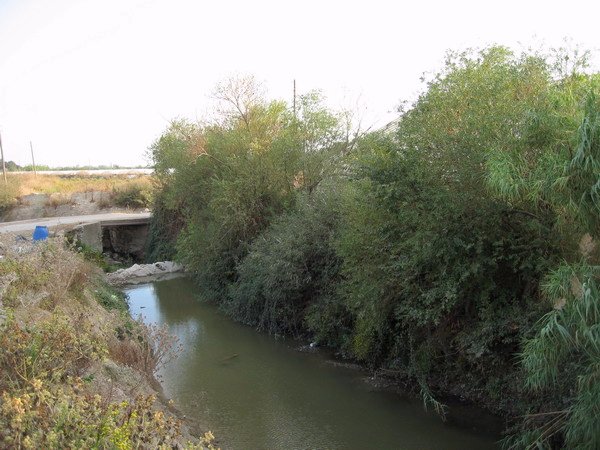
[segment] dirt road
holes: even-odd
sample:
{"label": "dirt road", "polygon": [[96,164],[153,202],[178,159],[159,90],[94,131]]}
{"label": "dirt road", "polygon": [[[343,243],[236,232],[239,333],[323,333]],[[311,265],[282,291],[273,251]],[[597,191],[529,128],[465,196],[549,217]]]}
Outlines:
{"label": "dirt road", "polygon": [[36,225],[46,226],[52,231],[61,228],[66,228],[81,224],[98,222],[117,221],[134,221],[142,219],[148,219],[153,215],[149,212],[142,212],[140,213],[107,213],[87,215],[55,217],[51,217],[0,223],[0,233],[33,233]]}

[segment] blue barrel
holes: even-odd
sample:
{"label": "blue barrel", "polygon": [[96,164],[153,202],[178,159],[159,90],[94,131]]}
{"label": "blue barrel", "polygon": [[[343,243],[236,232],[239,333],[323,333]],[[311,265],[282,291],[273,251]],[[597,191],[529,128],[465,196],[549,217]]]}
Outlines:
{"label": "blue barrel", "polygon": [[34,231],[33,234],[33,240],[36,241],[45,240],[48,238],[49,232],[47,226],[36,226]]}

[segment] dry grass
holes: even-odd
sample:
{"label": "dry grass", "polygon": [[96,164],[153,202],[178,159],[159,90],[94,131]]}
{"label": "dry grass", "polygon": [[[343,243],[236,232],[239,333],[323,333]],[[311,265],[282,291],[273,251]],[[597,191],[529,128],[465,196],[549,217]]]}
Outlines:
{"label": "dry grass", "polygon": [[108,197],[104,197],[98,200],[97,201],[97,205],[99,209],[106,209],[112,207],[113,203],[112,202],[112,196]]}
{"label": "dry grass", "polygon": [[59,206],[70,205],[76,204],[71,195],[67,194],[51,194],[48,198],[46,202],[46,206],[57,209]]}
{"label": "dry grass", "polygon": [[[38,307],[52,311],[61,299],[69,300],[74,296],[81,299],[82,289],[96,271],[95,267],[90,264],[77,254],[66,249],[61,241],[33,243],[27,242],[17,245],[5,240],[0,243],[3,249],[3,257],[0,264],[0,284],[3,288],[0,296],[4,305],[12,308],[31,307]],[[8,283],[1,280],[14,280]]]}
{"label": "dry grass", "polygon": [[152,186],[152,177],[148,175],[132,175],[125,177],[121,175],[117,176],[88,176],[84,175],[70,176],[40,175],[36,176],[32,174],[13,174],[9,176],[9,184],[17,185],[20,196],[36,193],[41,194],[72,194],[76,192],[88,192],[99,191],[110,192],[123,189],[132,184],[143,185],[146,189],[151,190]]}
{"label": "dry grass", "polygon": [[[182,437],[181,423],[155,401],[148,377],[171,353],[173,340],[162,330],[145,329],[142,325],[130,319],[124,308],[119,306],[118,294],[99,281],[99,269],[74,252],[59,239],[35,244],[22,242],[18,245],[4,234],[0,237],[0,448],[181,448],[187,438]],[[207,433],[200,441],[184,448],[213,449],[211,433]]]}
{"label": "dry grass", "polygon": [[112,340],[109,345],[109,353],[113,360],[127,366],[152,376],[156,375],[158,371],[174,358],[178,356],[182,350],[181,345],[176,337],[170,334],[166,328],[156,325],[145,325],[141,322],[139,322],[125,333],[120,333],[117,340]]}
{"label": "dry grass", "polygon": [[109,194],[100,198],[101,205],[99,209],[117,206],[132,208],[141,208],[150,206],[153,189],[153,177],[149,175],[111,175],[101,176],[95,175],[57,176],[53,175],[9,174],[7,186],[0,182],[0,214],[18,204],[21,197],[32,194],[44,194],[50,196],[46,206],[54,208],[64,205],[72,205],[76,203],[71,196],[76,193],[88,193],[101,192]]}
{"label": "dry grass", "polygon": [[11,207],[17,202],[17,198],[20,194],[20,184],[19,180],[12,177],[9,177],[10,182],[6,185],[2,182],[0,182],[0,213],[4,210]]}

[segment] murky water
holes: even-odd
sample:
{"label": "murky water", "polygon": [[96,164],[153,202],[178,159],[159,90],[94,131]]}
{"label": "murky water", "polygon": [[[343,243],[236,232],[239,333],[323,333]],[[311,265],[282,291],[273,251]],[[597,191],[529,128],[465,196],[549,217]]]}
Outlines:
{"label": "murky water", "polygon": [[172,333],[178,336],[184,349],[182,354],[161,371],[162,382],[166,396],[173,399],[184,414],[211,429],[225,448],[250,450],[259,449],[482,449],[495,448],[496,436],[445,424],[436,415],[426,413],[420,402],[409,400],[391,392],[376,391],[363,381],[364,373],[327,364],[328,355],[297,352],[297,342],[277,340],[234,322],[219,312],[217,308],[197,301],[194,294],[196,287],[185,277],[127,288],[130,299],[131,314],[136,318],[141,313],[147,322],[166,324]]}

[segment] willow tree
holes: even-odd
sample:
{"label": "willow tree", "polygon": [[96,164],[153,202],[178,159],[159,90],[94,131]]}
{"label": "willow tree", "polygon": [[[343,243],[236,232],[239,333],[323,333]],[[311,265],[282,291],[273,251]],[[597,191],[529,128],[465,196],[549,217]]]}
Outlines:
{"label": "willow tree", "polygon": [[177,208],[181,213],[183,224],[177,240],[177,255],[196,274],[206,296],[219,302],[226,298],[228,285],[237,279],[236,268],[247,254],[252,241],[266,229],[274,218],[293,207],[298,192],[314,190],[326,174],[325,164],[332,152],[339,151],[336,146],[343,145],[343,128],[337,115],[330,112],[323,106],[322,98],[314,92],[299,97],[297,110],[293,111],[283,102],[266,100],[262,89],[251,76],[225,80],[216,87],[214,95],[218,103],[211,120],[204,124],[193,125],[183,122],[174,123],[152,148],[162,193],[166,209]]}
{"label": "willow tree", "polygon": [[466,386],[465,395],[480,396],[497,405],[515,397],[513,356],[523,335],[541,314],[538,304],[538,281],[556,255],[545,224],[541,224],[530,214],[516,214],[513,206],[488,189],[486,165],[494,151],[521,146],[525,118],[544,101],[552,76],[544,59],[536,55],[516,55],[501,46],[481,51],[451,54],[445,67],[433,77],[414,105],[401,116],[396,132],[386,136],[373,135],[364,139],[350,159],[350,188],[344,203],[337,249],[343,260],[341,295],[354,320],[347,351],[357,358],[375,366],[381,365],[412,377],[421,388],[427,402],[432,402],[429,385],[443,383]]}
{"label": "willow tree", "polygon": [[526,387],[546,399],[545,406],[530,412],[519,431],[504,443],[511,448],[546,448],[563,447],[577,449],[600,449],[600,427],[598,420],[600,413],[600,300],[598,281],[600,260],[597,245],[600,234],[600,104],[597,95],[600,84],[600,76],[574,71],[562,77],[556,77],[550,86],[544,102],[530,111],[525,121],[521,139],[526,147],[519,149],[498,149],[487,162],[489,185],[501,196],[525,213],[545,221],[559,238],[563,262],[548,274],[543,284],[544,297],[553,309],[539,321],[535,335],[526,341],[520,356],[526,375]]}

